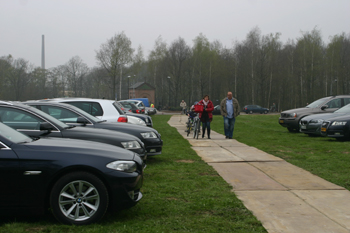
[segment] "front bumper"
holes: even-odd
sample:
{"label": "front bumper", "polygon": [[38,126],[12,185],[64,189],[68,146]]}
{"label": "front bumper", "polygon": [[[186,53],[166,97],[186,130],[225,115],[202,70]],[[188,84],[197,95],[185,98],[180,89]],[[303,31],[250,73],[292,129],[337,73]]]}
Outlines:
{"label": "front bumper", "polygon": [[295,118],[284,118],[280,117],[279,120],[279,124],[284,127],[291,128],[299,128],[299,124],[297,119]]}
{"label": "front bumper", "polygon": [[110,203],[109,210],[116,211],[124,208],[128,208],[133,206],[137,204],[141,200],[143,195],[140,190],[143,184],[143,167],[141,167],[135,172],[131,173],[127,173],[115,171],[112,172],[107,175],[106,178],[108,184],[110,197]]}

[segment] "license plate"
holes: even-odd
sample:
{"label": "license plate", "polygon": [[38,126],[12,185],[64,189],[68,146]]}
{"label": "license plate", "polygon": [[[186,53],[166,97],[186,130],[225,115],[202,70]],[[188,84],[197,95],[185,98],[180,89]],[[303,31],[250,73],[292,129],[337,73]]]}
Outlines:
{"label": "license plate", "polygon": [[306,129],[306,126],[302,125],[301,128],[302,129]]}
{"label": "license plate", "polygon": [[326,128],[321,128],[321,132],[326,132]]}
{"label": "license plate", "polygon": [[284,120],[280,120],[280,123],[283,124],[284,122]]}

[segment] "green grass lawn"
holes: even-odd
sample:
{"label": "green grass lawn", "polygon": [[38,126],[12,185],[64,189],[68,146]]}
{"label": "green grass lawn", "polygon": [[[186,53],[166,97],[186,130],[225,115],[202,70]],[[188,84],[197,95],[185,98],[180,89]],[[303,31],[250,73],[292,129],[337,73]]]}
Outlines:
{"label": "green grass lawn", "polygon": [[[279,115],[266,115],[255,114],[251,115],[239,115],[236,120],[234,134],[233,138],[248,145],[262,150],[268,153],[279,157],[324,179],[350,190],[350,141],[340,142],[332,138],[322,137],[309,137],[308,135],[300,133],[289,133],[287,129],[279,125],[278,121]],[[214,116],[211,126],[213,130],[224,135],[223,122],[222,116]]]}
{"label": "green grass lawn", "polygon": [[[162,155],[153,156],[148,159],[144,183],[142,190],[144,197],[135,207],[115,213],[109,213],[97,224],[77,227],[61,225],[50,215],[32,218],[26,217],[0,219],[0,232],[46,232],[121,232],[201,232],[266,232],[259,221],[244,206],[231,191],[232,187],[223,180],[212,167],[206,164],[191,148],[190,144],[175,129],[166,124],[170,117],[165,115],[153,116],[154,127],[161,133],[164,143]],[[237,122],[237,126],[244,123]],[[220,121],[215,119],[216,123]],[[239,131],[237,127],[237,136]]]}

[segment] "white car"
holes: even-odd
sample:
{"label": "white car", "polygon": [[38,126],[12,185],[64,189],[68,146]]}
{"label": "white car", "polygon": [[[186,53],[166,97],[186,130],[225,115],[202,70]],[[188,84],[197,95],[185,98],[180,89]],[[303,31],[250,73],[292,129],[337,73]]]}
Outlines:
{"label": "white car", "polygon": [[96,117],[102,120],[109,122],[122,122],[139,125],[146,126],[146,123],[142,120],[136,117],[131,116],[127,116],[121,109],[113,104],[116,101],[112,100],[102,99],[80,98],[55,98],[50,101],[55,101],[63,103],[68,103],[75,106]]}

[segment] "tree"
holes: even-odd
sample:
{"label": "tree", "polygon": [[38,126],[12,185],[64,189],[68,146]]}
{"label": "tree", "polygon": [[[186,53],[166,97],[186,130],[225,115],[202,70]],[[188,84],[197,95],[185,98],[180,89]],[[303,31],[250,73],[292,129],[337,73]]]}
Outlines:
{"label": "tree", "polygon": [[[115,98],[117,83],[119,81],[119,97],[121,98],[121,91],[123,71],[123,66],[129,64],[132,60],[132,55],[134,51],[131,47],[131,41],[123,32],[116,35],[110,39],[104,44],[102,44],[99,51],[96,51],[96,57],[98,64],[102,66],[106,70],[109,77],[109,86],[112,92],[110,96],[111,97]],[[119,80],[118,79],[118,73],[119,75]]]}
{"label": "tree", "polygon": [[77,56],[76,56],[72,58],[64,65],[65,70],[64,71],[67,78],[67,82],[68,86],[72,92],[75,97],[84,95],[83,80],[85,76],[89,71],[89,70],[88,66],[84,63],[83,62],[81,58]]}
{"label": "tree", "polygon": [[[170,78],[171,78],[171,82],[174,86],[173,91],[173,99],[177,102],[179,101],[178,94],[180,89],[181,83],[186,81],[184,77],[185,76],[184,67],[184,63],[188,57],[190,53],[190,49],[183,38],[180,37],[172,43],[169,48],[167,55],[167,59],[169,66],[168,70]],[[169,105],[170,103],[170,99],[171,93],[168,93],[169,97]],[[169,83],[170,85],[170,81],[169,79]]]}

